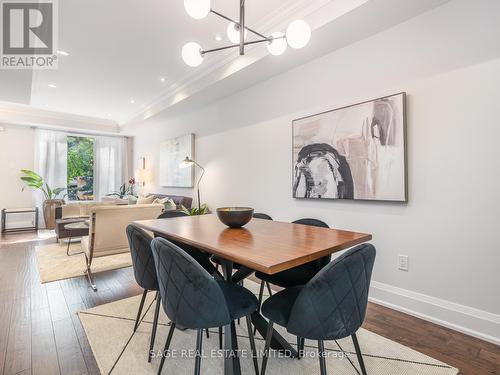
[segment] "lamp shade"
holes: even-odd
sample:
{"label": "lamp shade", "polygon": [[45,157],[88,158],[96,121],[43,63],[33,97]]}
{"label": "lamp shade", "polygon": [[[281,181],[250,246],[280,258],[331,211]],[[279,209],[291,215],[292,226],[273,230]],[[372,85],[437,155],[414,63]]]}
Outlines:
{"label": "lamp shade", "polygon": [[201,52],[202,50],[200,45],[194,42],[189,42],[184,45],[182,49],[182,57],[184,61],[188,66],[195,67],[199,66],[203,61],[203,55]]}
{"label": "lamp shade", "polygon": [[186,157],[179,165],[180,168],[186,168],[191,166],[195,163],[194,160],[193,160],[187,156]]}
{"label": "lamp shade", "polygon": [[299,49],[305,47],[308,43],[311,37],[311,30],[309,26],[305,21],[301,20],[296,20],[291,23],[288,27],[286,31],[286,36],[288,44],[293,48]]}
{"label": "lamp shade", "polygon": [[210,11],[211,5],[209,0],[184,0],[184,6],[186,11],[188,15],[195,19],[202,19],[206,17]]}
{"label": "lamp shade", "polygon": [[271,36],[273,39],[267,46],[268,51],[273,55],[277,56],[282,54],[286,51],[287,47],[287,42],[285,38],[284,39],[284,34],[280,32],[276,32],[271,34]]}

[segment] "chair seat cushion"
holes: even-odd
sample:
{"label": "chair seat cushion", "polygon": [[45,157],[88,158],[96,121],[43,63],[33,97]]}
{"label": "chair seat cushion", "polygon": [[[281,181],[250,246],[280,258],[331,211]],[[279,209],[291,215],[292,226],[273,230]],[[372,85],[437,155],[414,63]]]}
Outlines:
{"label": "chair seat cushion", "polygon": [[262,305],[261,311],[264,316],[274,322],[282,326],[287,326],[292,308],[299,294],[303,288],[302,286],[297,286],[295,287],[287,288],[275,294],[267,299]]}
{"label": "chair seat cushion", "polygon": [[249,315],[255,311],[256,311],[258,305],[258,301],[254,294],[247,289],[243,287],[233,283],[221,280],[216,280],[221,289],[226,301],[231,319],[234,320]]}
{"label": "chair seat cushion", "polygon": [[310,281],[314,277],[318,271],[317,263],[311,262],[306,264],[271,275],[266,274],[261,272],[256,272],[255,276],[260,279],[279,286],[285,288],[286,288],[304,285]]}

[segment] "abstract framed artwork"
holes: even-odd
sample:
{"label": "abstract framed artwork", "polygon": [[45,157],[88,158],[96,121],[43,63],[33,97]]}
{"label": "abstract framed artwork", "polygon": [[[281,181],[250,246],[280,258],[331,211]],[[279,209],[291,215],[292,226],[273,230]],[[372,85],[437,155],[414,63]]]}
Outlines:
{"label": "abstract framed artwork", "polygon": [[179,165],[186,156],[193,158],[194,156],[194,134],[188,134],[183,136],[182,136],[165,141],[160,144],[160,177],[159,175],[160,186],[165,187],[193,187],[194,170],[192,167],[186,168],[180,168]]}
{"label": "abstract framed artwork", "polygon": [[293,197],[311,199],[335,199],[408,202],[407,185],[406,116],[406,93],[400,93],[384,97],[340,108],[295,120],[292,125],[293,151]]}

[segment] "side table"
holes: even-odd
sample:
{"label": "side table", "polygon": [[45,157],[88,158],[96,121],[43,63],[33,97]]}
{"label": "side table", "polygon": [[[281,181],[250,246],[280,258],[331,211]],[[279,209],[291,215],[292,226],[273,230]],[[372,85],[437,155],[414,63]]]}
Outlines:
{"label": "side table", "polygon": [[[80,222],[70,223],[65,225],[64,228],[65,230],[69,231],[69,238],[67,248],[67,256],[69,256],[69,251],[71,243],[72,237],[79,237],[83,236],[88,235],[89,227],[89,222],[87,221],[82,221]],[[73,254],[71,255],[75,255],[77,254]]]}

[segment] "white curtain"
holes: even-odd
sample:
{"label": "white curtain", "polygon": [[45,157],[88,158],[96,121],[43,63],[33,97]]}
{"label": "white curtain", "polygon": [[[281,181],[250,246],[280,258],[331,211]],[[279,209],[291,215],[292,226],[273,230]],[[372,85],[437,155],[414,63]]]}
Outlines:
{"label": "white curtain", "polygon": [[107,194],[118,190],[123,183],[128,184],[127,168],[128,170],[127,162],[128,158],[127,155],[126,138],[120,137],[113,137],[99,136],[95,138],[95,157],[94,170],[95,192],[96,200],[100,200]]}
{"label": "white curtain", "polygon": [[[35,133],[35,172],[42,176],[51,189],[58,188],[65,188],[67,185],[67,139],[66,134],[60,132],[47,130],[37,129]],[[34,200],[37,207],[41,208],[43,202],[45,198],[42,192],[38,190],[34,192]],[[42,221],[44,215],[40,215]]]}

